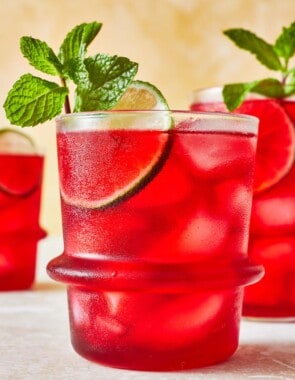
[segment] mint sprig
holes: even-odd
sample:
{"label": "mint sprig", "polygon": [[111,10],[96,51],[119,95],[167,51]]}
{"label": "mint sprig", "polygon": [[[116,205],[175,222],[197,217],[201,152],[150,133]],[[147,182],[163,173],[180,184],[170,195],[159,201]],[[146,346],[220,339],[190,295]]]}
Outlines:
{"label": "mint sprig", "polygon": [[232,40],[238,47],[247,51],[254,55],[258,61],[269,69],[275,71],[279,74],[279,78],[268,78],[246,83],[240,83],[228,84],[223,87],[223,99],[228,109],[232,111],[240,106],[250,92],[255,93],[272,98],[283,98],[295,94],[295,67],[289,69],[290,59],[295,55],[295,21],[288,27],[283,29],[281,33],[276,40],[274,44],[270,44],[250,31],[243,29],[231,29],[224,31],[224,34]]}
{"label": "mint sprig", "polygon": [[70,113],[71,109],[69,97],[70,90],[69,86],[72,81],[75,86],[75,102],[73,112],[104,110],[111,109],[118,101],[124,93],[138,71],[138,64],[124,57],[112,56],[105,54],[97,54],[86,58],[87,49],[102,27],[101,23],[93,22],[78,25],[69,32],[62,43],[57,54],[43,41],[27,36],[22,37],[20,41],[20,48],[23,55],[34,68],[46,74],[59,77],[59,83],[52,82],[30,74],[23,75],[12,87],[3,105],[7,116],[11,123],[23,127],[37,125],[53,118],[61,113],[63,106],[66,113]]}

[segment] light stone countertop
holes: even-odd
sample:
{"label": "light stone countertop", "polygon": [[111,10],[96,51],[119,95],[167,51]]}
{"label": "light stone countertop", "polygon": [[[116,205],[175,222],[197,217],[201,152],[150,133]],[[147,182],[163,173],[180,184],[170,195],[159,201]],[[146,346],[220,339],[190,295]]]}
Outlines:
{"label": "light stone countertop", "polygon": [[17,292],[0,292],[0,380],[7,380],[119,380],[191,380],[206,379],[213,380],[218,379],[227,380],[250,379],[255,380],[267,379],[274,380],[278,379],[284,380],[295,379],[295,323],[269,323],[255,322],[243,320],[241,325],[240,346],[235,355],[226,362],[215,366],[200,369],[181,372],[140,372],[108,368],[95,364],[84,359],[74,352],[70,343],[65,286],[54,282],[47,276],[45,268],[48,261],[62,252],[62,239],[58,237],[49,237],[40,242],[39,247],[37,280],[33,289],[29,291]]}

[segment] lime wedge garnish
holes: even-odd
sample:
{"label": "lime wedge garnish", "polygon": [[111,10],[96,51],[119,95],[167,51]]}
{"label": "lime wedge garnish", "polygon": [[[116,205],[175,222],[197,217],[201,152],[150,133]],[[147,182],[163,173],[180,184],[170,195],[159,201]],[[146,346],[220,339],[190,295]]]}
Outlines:
{"label": "lime wedge garnish", "polygon": [[11,128],[2,128],[0,131],[0,153],[21,154],[32,154],[36,152],[36,147],[33,141],[29,136],[22,132]]}
{"label": "lime wedge garnish", "polygon": [[26,196],[36,189],[40,184],[42,176],[42,169],[43,161],[41,157],[36,154],[36,148],[32,139],[27,135],[11,128],[0,129],[0,160],[2,168],[0,172],[0,191],[13,196]]}
{"label": "lime wedge garnish", "polygon": [[[157,175],[169,153],[171,145],[171,135],[165,132],[172,127],[172,119],[167,103],[159,90],[149,83],[136,81],[129,87],[117,106],[116,110],[122,109],[131,111],[114,113],[110,116],[106,115],[106,122],[93,130],[82,132],[73,132],[59,133],[58,142],[60,153],[60,163],[61,193],[64,201],[69,204],[85,208],[104,208],[114,204],[135,194],[139,191]],[[157,115],[149,111],[155,109],[168,110]],[[138,113],[137,109],[144,109],[143,115]]]}
{"label": "lime wedge garnish", "polygon": [[[113,110],[130,111],[146,111],[163,110],[161,111],[169,110],[168,104],[163,95],[155,86],[147,82],[139,81],[139,80],[131,83],[130,85]],[[147,129],[152,130],[167,130],[173,128],[173,122],[171,116],[167,114],[160,114],[160,112],[157,117],[152,113],[149,118],[147,114],[145,118],[138,118],[136,114],[132,114],[118,115],[118,117],[113,116],[109,126],[110,129],[128,129],[145,130]]]}
{"label": "lime wedge garnish", "polygon": [[259,120],[259,131],[256,158],[255,174],[254,179],[254,192],[256,193],[265,190],[279,182],[290,170],[294,164],[295,150],[295,138],[294,127],[290,119],[281,105],[276,99],[250,99],[245,101],[235,112],[256,116]]}
{"label": "lime wedge garnish", "polygon": [[[167,133],[152,131],[143,132],[115,130],[116,131],[92,131],[80,133],[76,132],[58,135],[58,145],[64,157],[60,157],[60,183],[62,198],[68,204],[84,208],[104,208],[133,195],[142,189],[160,170],[170,150],[170,137]],[[75,163],[71,167],[70,162]]]}
{"label": "lime wedge garnish", "polygon": [[136,80],[138,81],[133,81],[126,91],[117,104],[113,109],[116,110],[168,110],[169,108],[167,102],[164,97],[162,93],[153,85],[147,82]]}

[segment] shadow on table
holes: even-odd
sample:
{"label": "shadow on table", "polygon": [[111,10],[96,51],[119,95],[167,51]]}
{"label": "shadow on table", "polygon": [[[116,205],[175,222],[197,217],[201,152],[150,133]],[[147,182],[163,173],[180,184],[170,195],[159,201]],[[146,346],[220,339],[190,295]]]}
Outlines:
{"label": "shadow on table", "polygon": [[262,343],[257,344],[253,343],[249,344],[241,344],[235,354],[225,362],[217,365],[189,372],[193,372],[205,374],[225,374],[225,378],[227,373],[236,374],[237,376],[245,375],[249,378],[253,379],[257,378],[272,379],[285,379],[283,380],[295,379],[295,338],[294,342],[286,343],[272,342],[261,344]]}

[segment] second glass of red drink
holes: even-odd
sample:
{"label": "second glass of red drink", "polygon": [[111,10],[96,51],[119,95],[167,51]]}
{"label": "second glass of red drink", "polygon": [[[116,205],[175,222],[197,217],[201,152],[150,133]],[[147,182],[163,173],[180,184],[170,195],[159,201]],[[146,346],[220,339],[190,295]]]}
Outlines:
{"label": "second glass of red drink", "polygon": [[2,128],[0,131],[0,163],[1,167],[0,178],[0,218],[1,222],[0,235],[0,291],[17,290],[22,290],[30,288],[34,284],[36,266],[37,244],[40,239],[46,236],[46,232],[40,227],[39,223],[43,166],[44,156],[39,154],[32,139],[25,134],[13,128]]}
{"label": "second glass of red drink", "polygon": [[[254,192],[252,213],[250,226],[249,257],[255,262],[264,266],[265,274],[262,280],[257,283],[246,288],[244,298],[243,315],[257,319],[265,319],[275,321],[295,321],[295,239],[294,235],[295,221],[295,167],[294,163],[295,151],[295,101],[288,98],[282,99],[267,98],[251,93],[235,112],[252,115],[260,119],[256,161],[256,171],[254,179]],[[222,87],[214,87],[195,91],[191,109],[197,111],[218,111],[228,112],[223,100]]]}

